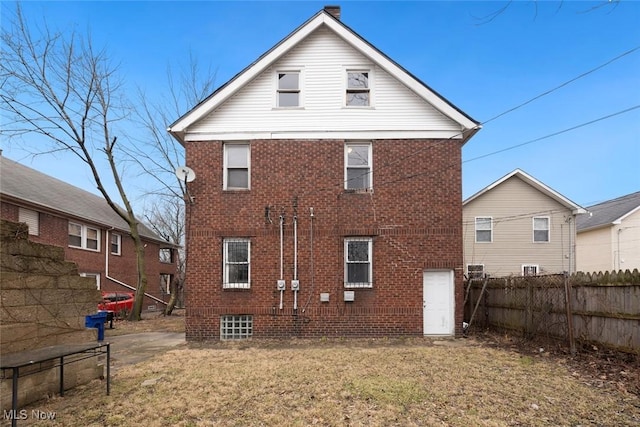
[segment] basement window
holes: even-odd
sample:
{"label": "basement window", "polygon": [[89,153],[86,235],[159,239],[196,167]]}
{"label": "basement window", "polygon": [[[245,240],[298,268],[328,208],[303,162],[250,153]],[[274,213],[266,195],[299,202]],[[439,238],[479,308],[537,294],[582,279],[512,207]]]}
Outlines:
{"label": "basement window", "polygon": [[247,339],[252,337],[253,323],[253,319],[252,315],[222,315],[220,321],[220,336],[221,340]]}
{"label": "basement window", "polygon": [[468,279],[482,279],[484,276],[484,265],[482,264],[468,264],[467,267],[467,275]]}

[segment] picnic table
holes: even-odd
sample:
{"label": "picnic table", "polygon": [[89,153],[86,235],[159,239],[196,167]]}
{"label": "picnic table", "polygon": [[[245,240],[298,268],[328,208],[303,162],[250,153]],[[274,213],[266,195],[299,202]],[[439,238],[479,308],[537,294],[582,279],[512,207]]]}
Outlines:
{"label": "picnic table", "polygon": [[[17,411],[19,378],[59,367],[60,371],[60,395],[64,397],[64,366],[71,363],[106,354],[106,381],[107,395],[110,395],[110,342],[92,342],[90,343],[58,345],[39,348],[37,349],[7,354],[0,357],[0,367],[3,379],[12,378],[12,427],[17,426]],[[8,370],[12,370],[11,377],[6,377],[4,373]],[[69,356],[76,356],[70,360]]]}

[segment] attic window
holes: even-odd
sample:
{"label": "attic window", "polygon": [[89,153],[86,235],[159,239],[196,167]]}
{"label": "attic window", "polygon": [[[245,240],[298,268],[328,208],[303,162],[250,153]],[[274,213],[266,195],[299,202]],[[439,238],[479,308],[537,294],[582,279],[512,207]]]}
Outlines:
{"label": "attic window", "polygon": [[300,107],[300,73],[296,71],[288,71],[286,72],[278,72],[277,77],[277,107]]}
{"label": "attic window", "polygon": [[352,70],[347,72],[346,102],[346,106],[370,106],[370,90],[369,71],[354,71]]}

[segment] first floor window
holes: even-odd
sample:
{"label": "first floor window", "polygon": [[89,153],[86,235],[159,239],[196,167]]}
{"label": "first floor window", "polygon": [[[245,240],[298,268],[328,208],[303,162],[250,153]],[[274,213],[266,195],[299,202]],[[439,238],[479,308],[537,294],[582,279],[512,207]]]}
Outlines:
{"label": "first floor window", "polygon": [[222,315],[220,321],[220,336],[222,340],[239,339],[246,339],[252,337],[253,319],[252,315]]}
{"label": "first floor window", "polygon": [[160,274],[160,288],[162,292],[166,294],[170,294],[171,292],[171,287],[172,275],[170,274]]}
{"label": "first floor window", "polygon": [[72,247],[96,251],[100,251],[100,230],[96,228],[80,224],[69,222],[68,225],[68,243],[70,247]]}
{"label": "first floor window", "polygon": [[27,224],[28,228],[28,233],[31,235],[39,236],[39,212],[31,210],[20,207],[19,210],[19,217],[18,221]]}
{"label": "first floor window", "polygon": [[100,275],[95,273],[80,273],[81,278],[82,277],[86,277],[94,279],[96,284],[96,289],[100,290]]}
{"label": "first floor window", "polygon": [[121,235],[119,234],[112,233],[111,236],[111,254],[117,255],[121,255]]}
{"label": "first floor window", "polygon": [[229,288],[246,289],[250,288],[250,239],[224,239],[224,277],[223,288]]}
{"label": "first floor window", "polygon": [[492,217],[476,217],[475,220],[476,242],[488,243],[492,242]]}
{"label": "first floor window", "polygon": [[482,264],[468,264],[467,267],[467,277],[470,279],[479,279],[484,277],[484,265]]}
{"label": "first floor window", "polygon": [[345,262],[345,287],[350,288],[372,288],[372,238],[350,238],[345,240],[344,244]]}
{"label": "first floor window", "polygon": [[538,265],[522,265],[522,275],[525,276],[534,276],[538,274]]}
{"label": "first floor window", "polygon": [[533,217],[533,242],[550,242],[550,217]]}
{"label": "first floor window", "polygon": [[224,144],[224,178],[223,180],[224,190],[244,190],[250,188],[250,144]]}

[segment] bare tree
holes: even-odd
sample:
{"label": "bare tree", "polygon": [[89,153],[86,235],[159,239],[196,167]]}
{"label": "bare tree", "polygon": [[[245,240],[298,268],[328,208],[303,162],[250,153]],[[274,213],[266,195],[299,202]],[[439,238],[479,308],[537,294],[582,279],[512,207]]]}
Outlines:
{"label": "bare tree", "polygon": [[171,296],[164,312],[165,316],[171,314],[177,302],[177,298],[184,285],[187,258],[186,245],[185,212],[185,203],[189,201],[186,183],[176,178],[175,172],[178,167],[184,165],[184,149],[166,130],[169,125],[194,105],[198,104],[213,91],[215,76],[210,67],[203,71],[195,58],[191,56],[188,65],[176,75],[170,67],[167,71],[167,82],[168,94],[155,101],[140,90],[134,114],[142,131],[143,139],[137,142],[132,157],[147,174],[155,179],[156,186],[148,195],[154,201],[145,210],[145,220],[160,235],[170,242],[182,248],[177,251],[177,273],[171,283]]}
{"label": "bare tree", "polygon": [[[90,170],[98,189],[109,205],[128,225],[130,234],[134,241],[137,265],[137,284],[134,308],[130,315],[130,320],[139,320],[147,281],[145,266],[144,247],[138,231],[138,221],[122,184],[122,170],[118,169],[120,148],[116,134],[118,122],[123,119],[126,106],[121,97],[122,82],[117,79],[117,67],[112,65],[106,51],[95,50],[89,37],[82,38],[73,33],[66,37],[61,33],[51,31],[45,26],[33,32],[29,28],[18,4],[9,25],[3,25],[1,36],[3,46],[0,55],[0,97],[7,123],[3,127],[2,133],[11,137],[19,137],[26,134],[42,136],[48,144],[47,153],[63,151],[72,153],[84,162]],[[123,210],[105,189],[105,179],[112,179],[124,206]],[[111,174],[100,172],[98,165],[106,161]]]}

